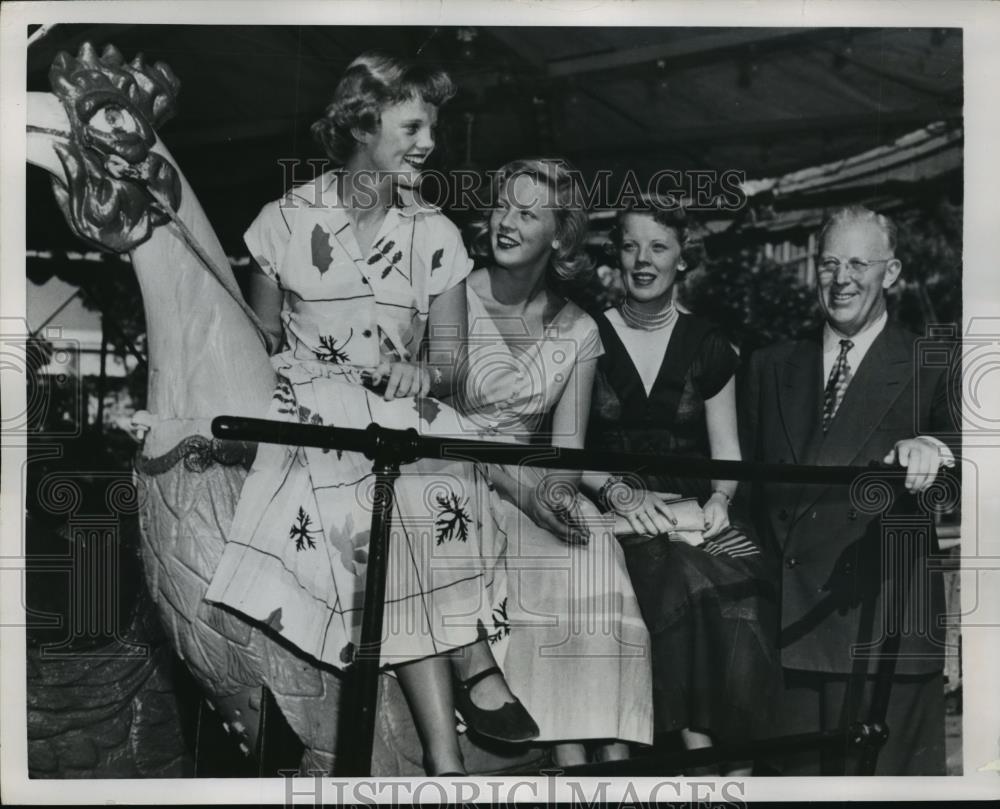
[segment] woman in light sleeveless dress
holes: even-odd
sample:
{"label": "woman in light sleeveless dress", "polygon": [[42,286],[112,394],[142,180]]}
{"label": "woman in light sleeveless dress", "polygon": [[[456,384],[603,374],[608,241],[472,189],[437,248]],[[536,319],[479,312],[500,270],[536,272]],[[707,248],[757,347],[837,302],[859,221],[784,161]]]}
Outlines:
{"label": "woman in light sleeveless dress", "polygon": [[[627,756],[626,742],[649,744],[652,739],[651,681],[648,639],[618,543],[594,505],[575,491],[580,475],[553,470],[541,486],[538,469],[491,466],[496,522],[506,536],[507,603],[500,605],[501,623],[496,635],[510,634],[503,666],[508,683],[538,723],[541,741],[553,742],[555,763],[564,766],[586,763],[587,750],[600,760]],[[583,447],[595,363],[602,349],[596,324],[581,308],[556,294],[551,287],[590,269],[582,249],[588,223],[573,172],[562,161],[517,161],[502,168],[496,178],[497,204],[480,229],[477,247],[490,258],[489,265],[470,274],[467,283],[469,322],[468,377],[460,409],[466,435],[489,440],[550,443],[569,448]]]}

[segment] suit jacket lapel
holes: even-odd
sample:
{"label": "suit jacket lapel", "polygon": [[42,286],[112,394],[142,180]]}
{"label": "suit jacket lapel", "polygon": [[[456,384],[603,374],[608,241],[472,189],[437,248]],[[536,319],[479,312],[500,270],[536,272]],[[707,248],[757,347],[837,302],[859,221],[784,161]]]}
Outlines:
{"label": "suit jacket lapel", "polygon": [[795,463],[802,463],[821,412],[822,372],[821,344],[815,340],[802,340],[795,347],[783,366],[777,371],[778,403],[782,422],[793,456],[791,460]]}
{"label": "suit jacket lapel", "polygon": [[824,465],[848,465],[856,462],[873,432],[883,420],[888,410],[904,390],[907,379],[912,373],[912,358],[904,342],[896,340],[896,331],[887,326],[873,343],[853,377],[819,452],[817,463]]}
{"label": "suit jacket lapel", "polygon": [[[901,394],[912,371],[912,358],[905,342],[899,340],[897,331],[888,325],[872,344],[854,375],[825,437],[820,430],[814,453],[810,453],[808,462],[820,465],[850,465],[866,460],[860,457],[872,434],[885,417],[888,410]],[[801,514],[819,498],[828,487],[823,485],[809,486],[797,512]]]}

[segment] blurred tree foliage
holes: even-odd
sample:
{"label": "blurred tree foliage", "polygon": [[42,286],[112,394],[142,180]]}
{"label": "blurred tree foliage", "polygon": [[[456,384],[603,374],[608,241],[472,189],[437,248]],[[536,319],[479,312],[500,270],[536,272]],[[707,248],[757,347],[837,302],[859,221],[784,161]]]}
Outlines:
{"label": "blurred tree foliage", "polygon": [[897,218],[898,232],[897,256],[902,262],[901,282],[894,287],[891,294],[892,307],[899,322],[916,332],[924,334],[927,326],[948,323],[960,324],[962,312],[962,257],[963,251],[962,206],[944,198],[932,204],[909,212]]}
{"label": "blurred tree foliage", "polygon": [[797,337],[814,328],[819,322],[819,311],[815,291],[800,280],[798,270],[761,257],[759,249],[753,246],[709,261],[700,268],[689,271],[684,277],[679,292],[680,303],[688,310],[712,321],[724,329],[743,355],[759,347]]}
{"label": "blurred tree foliage", "polygon": [[592,270],[570,281],[561,281],[551,274],[549,282],[551,288],[558,294],[571,300],[593,315],[619,304],[624,294],[624,288],[621,282],[620,273],[615,265],[617,260],[610,249],[589,250],[593,266]]}

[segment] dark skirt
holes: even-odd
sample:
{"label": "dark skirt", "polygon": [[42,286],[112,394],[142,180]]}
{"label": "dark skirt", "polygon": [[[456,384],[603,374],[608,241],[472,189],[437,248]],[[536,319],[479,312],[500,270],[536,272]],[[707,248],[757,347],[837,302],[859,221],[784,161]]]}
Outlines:
{"label": "dark skirt", "polygon": [[782,688],[780,664],[776,644],[779,617],[776,573],[766,557],[742,529],[733,527],[698,547],[661,537],[623,542],[626,561],[643,617],[650,632],[654,690],[655,727],[657,734],[686,728],[710,734],[715,741],[738,742],[770,736]]}

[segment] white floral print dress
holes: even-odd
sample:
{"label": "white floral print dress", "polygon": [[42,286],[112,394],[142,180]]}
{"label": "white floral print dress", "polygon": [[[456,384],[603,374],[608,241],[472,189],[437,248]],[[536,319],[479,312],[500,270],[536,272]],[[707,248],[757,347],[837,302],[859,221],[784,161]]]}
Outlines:
{"label": "white floral print dress", "polygon": [[[361,385],[361,370],[375,368],[382,358],[414,359],[424,334],[430,299],[463,280],[472,267],[457,228],[439,211],[417,206],[390,208],[367,256],[361,253],[344,210],[337,205],[336,173],[327,173],[265,206],[244,236],[257,264],[283,289],[284,349],[272,359],[279,378],[267,418],[361,429],[375,422],[387,427],[432,432],[439,418],[455,433],[454,412],[434,400],[409,398],[387,402]],[[241,495],[224,552],[206,597],[266,624],[315,659],[341,667],[350,664],[359,640],[374,486],[372,462],[359,453],[262,444]],[[505,541],[488,510],[489,494],[484,476],[471,463],[423,460],[404,466],[395,486],[386,589],[382,665],[417,659],[474,642],[494,626],[494,571]]]}

